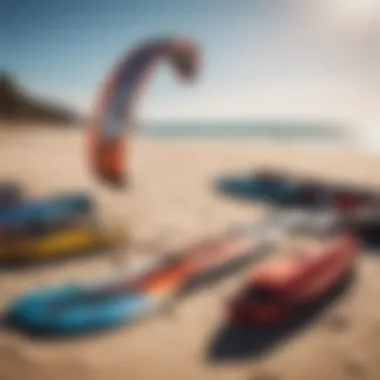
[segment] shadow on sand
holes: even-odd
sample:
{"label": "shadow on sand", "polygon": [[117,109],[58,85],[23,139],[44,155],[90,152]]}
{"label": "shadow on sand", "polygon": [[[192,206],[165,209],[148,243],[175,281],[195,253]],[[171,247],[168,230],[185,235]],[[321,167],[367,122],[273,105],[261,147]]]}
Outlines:
{"label": "shadow on sand", "polygon": [[[249,326],[230,324],[225,325],[218,329],[211,342],[206,352],[206,360],[212,363],[242,361],[252,359],[252,357],[258,357],[266,353],[305,328],[306,328],[322,314],[324,310],[331,306],[335,302],[348,292],[355,279],[355,273],[350,273],[333,289],[320,300],[310,307],[299,312],[287,321],[271,327]],[[337,330],[341,328],[337,325],[331,327]],[[341,325],[346,328],[345,321],[341,321]]]}

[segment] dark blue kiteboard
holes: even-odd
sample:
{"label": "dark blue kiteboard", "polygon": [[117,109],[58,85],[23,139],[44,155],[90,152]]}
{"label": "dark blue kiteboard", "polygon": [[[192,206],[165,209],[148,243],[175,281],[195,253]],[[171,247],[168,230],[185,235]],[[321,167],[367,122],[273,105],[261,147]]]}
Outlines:
{"label": "dark blue kiteboard", "polygon": [[215,181],[215,187],[218,192],[227,196],[248,200],[255,200],[269,202],[280,205],[297,206],[307,206],[311,207],[326,204],[326,191],[320,183],[313,182],[301,181],[286,175],[261,173],[256,174],[225,175]]}
{"label": "dark blue kiteboard", "polygon": [[362,207],[373,207],[378,208],[380,204],[380,194],[376,191],[356,186],[317,180],[303,179],[293,178],[295,177],[274,173],[258,172],[254,174],[225,175],[217,180],[215,186],[218,192],[227,196],[248,200],[260,200],[280,206],[295,207],[300,207],[324,209],[329,208],[341,211],[351,210]]}
{"label": "dark blue kiteboard", "polygon": [[215,186],[218,192],[228,196],[238,197],[255,200],[274,200],[286,198],[294,192],[297,187],[297,183],[293,180],[290,179],[285,176],[275,175],[277,176],[263,176],[258,173],[257,175],[239,174],[224,175],[216,181]]}

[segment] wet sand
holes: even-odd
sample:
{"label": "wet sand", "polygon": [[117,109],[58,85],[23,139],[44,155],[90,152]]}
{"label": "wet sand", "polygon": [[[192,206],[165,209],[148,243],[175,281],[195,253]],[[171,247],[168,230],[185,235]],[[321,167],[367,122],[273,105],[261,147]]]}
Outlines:
{"label": "wet sand", "polygon": [[[366,253],[360,263],[354,283],[311,315],[278,331],[243,333],[225,325],[224,316],[225,301],[241,282],[242,276],[236,275],[191,295],[164,312],[135,325],[92,336],[62,340],[32,339],[5,329],[0,329],[0,380],[39,379],[70,380],[125,379],[207,380],[218,379],[267,380],[380,379],[380,255]],[[129,192],[116,193],[101,186],[89,175],[85,161],[83,135],[76,131],[40,130],[26,130],[15,132],[0,131],[0,178],[13,178],[22,180],[31,195],[36,197],[67,190],[89,189],[98,197],[100,218],[106,223],[118,221],[131,226],[134,250],[151,250],[153,254],[159,254],[159,249],[182,245],[209,234],[221,232],[228,226],[257,217],[268,211],[268,206],[234,201],[216,196],[210,185],[216,173],[269,166],[326,179],[335,179],[371,186],[380,186],[380,158],[348,149],[290,143],[262,142],[253,140],[161,140],[135,139],[133,146],[133,186]],[[119,269],[113,257],[105,255],[68,261],[56,265],[0,271],[0,308],[4,307],[13,296],[33,287],[106,273]]]}

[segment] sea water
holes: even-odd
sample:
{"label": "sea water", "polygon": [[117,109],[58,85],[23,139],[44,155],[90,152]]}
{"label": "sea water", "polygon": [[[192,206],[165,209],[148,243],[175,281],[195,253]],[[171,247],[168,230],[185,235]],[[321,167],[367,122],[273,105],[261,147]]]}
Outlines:
{"label": "sea water", "polygon": [[341,125],[331,125],[303,122],[262,122],[256,121],[234,122],[188,122],[166,122],[144,123],[139,130],[139,135],[145,137],[164,139],[185,138],[215,138],[219,139],[236,138],[256,138],[274,140],[285,140],[318,141],[342,143],[350,139],[350,135]]}

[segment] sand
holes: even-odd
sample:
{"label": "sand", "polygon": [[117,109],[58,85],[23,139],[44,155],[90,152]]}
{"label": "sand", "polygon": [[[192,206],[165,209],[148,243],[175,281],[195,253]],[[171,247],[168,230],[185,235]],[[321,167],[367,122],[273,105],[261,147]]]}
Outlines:
{"label": "sand", "polygon": [[[138,324],[102,334],[66,340],[46,340],[32,339],[5,329],[0,330],[0,380],[24,379],[33,380],[159,379],[173,380],[252,379],[306,380],[380,379],[380,265],[377,254],[365,253],[360,263],[356,280],[350,288],[304,323],[274,334],[270,337],[233,331],[225,326],[225,302],[242,282],[242,276],[234,276],[191,295],[171,308]],[[118,194],[101,186],[89,175],[85,162],[83,136],[81,132],[35,129],[12,132],[0,131],[0,178],[13,178],[22,180],[32,196],[43,196],[54,192],[77,189],[91,189],[99,201],[99,213],[105,223],[118,221],[130,226],[134,235],[133,249],[158,254],[160,248],[179,246],[209,234],[221,232],[235,223],[254,219],[268,211],[268,206],[224,199],[213,194],[210,184],[218,172],[256,168],[263,165],[292,170],[295,174],[308,175],[380,187],[380,158],[350,149],[324,146],[249,140],[160,140],[136,139],[133,146],[133,188],[129,194],[122,192]],[[110,273],[118,268],[112,256],[107,254],[43,267],[0,271],[0,305],[1,309],[16,294],[37,286],[100,274]],[[244,340],[245,352],[237,352]],[[123,255],[128,258],[127,250]]]}

